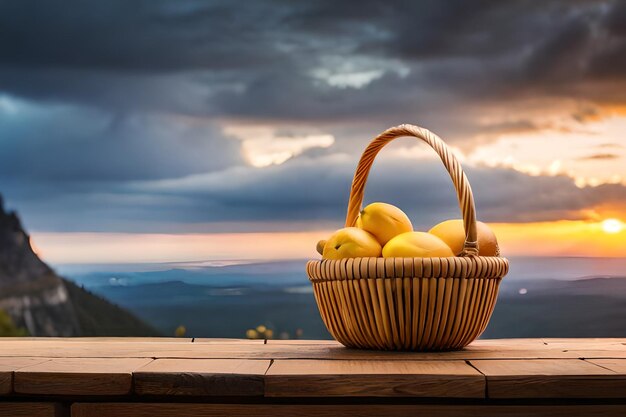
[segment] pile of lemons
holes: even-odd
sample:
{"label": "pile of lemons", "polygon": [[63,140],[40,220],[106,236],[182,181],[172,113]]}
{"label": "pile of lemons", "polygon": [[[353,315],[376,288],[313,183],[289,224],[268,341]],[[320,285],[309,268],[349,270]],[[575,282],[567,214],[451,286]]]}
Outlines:
{"label": "pile of lemons", "polygon": [[[369,205],[362,210],[357,220],[356,227],[348,227],[337,230],[326,240],[318,241],[317,249],[324,259],[336,260],[345,258],[368,257],[449,257],[458,255],[462,252],[465,239],[465,230],[461,219],[447,220],[436,225],[427,232],[414,231],[411,221],[403,211],[397,207],[386,203],[376,202]],[[477,222],[479,256],[496,256],[498,248],[496,236],[486,223]]]}

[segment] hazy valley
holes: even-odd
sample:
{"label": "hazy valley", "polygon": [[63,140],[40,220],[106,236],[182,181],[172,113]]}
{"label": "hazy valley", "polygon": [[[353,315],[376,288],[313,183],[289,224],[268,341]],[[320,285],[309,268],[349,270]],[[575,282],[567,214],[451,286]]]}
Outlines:
{"label": "hazy valley", "polygon": [[[189,337],[244,337],[246,329],[262,324],[274,329],[276,336],[283,334],[293,337],[297,329],[302,329],[304,338],[330,338],[318,314],[311,288],[306,276],[303,261],[294,261],[216,266],[204,264],[144,265],[130,265],[108,266],[60,266],[65,274],[88,289],[131,311],[166,335],[172,335],[177,326],[185,325]],[[483,337],[621,337],[626,331],[626,277],[620,273],[626,270],[626,259],[552,258],[512,258],[510,275],[504,278],[495,312]]]}

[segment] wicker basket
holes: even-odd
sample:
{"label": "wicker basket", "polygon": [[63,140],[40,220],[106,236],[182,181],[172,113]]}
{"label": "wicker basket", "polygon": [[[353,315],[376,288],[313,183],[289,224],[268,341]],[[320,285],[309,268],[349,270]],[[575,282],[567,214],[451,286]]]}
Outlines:
{"label": "wicker basket", "polygon": [[307,262],[307,271],[323,321],[334,338],[347,347],[386,350],[414,350],[418,351],[459,349],[469,344],[484,331],[494,308],[501,279],[508,271],[508,261],[500,256],[487,257],[479,256],[474,202],[470,185],[458,161],[440,138],[426,129],[411,125],[402,125],[387,130],[374,139],[365,150],[360,160],[353,180],[346,220],[346,227],[354,226],[362,204],[364,189],[372,163],[380,149],[395,138],[406,136],[413,136],[426,142],[438,153],[454,184],[463,216],[466,238],[463,251],[459,256],[442,258],[354,258],[338,260],[316,260]]}

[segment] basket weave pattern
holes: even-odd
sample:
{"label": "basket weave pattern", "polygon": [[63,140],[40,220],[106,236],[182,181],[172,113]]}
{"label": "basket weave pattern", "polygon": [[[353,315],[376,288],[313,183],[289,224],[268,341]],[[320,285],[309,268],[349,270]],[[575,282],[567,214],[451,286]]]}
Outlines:
{"label": "basket weave pattern", "polygon": [[414,136],[428,143],[439,155],[455,186],[464,221],[466,239],[462,253],[456,257],[438,258],[358,258],[308,261],[307,271],[323,321],[334,338],[347,347],[386,350],[449,350],[463,348],[484,331],[494,308],[501,279],[508,271],[508,261],[498,256],[490,257],[477,256],[478,251],[475,209],[471,187],[457,160],[442,140],[428,130],[410,125],[401,125],[384,132],[372,141],[361,157],[353,181],[345,226],[353,226],[361,209],[365,185],[372,163],[379,150],[393,139],[404,136]]}

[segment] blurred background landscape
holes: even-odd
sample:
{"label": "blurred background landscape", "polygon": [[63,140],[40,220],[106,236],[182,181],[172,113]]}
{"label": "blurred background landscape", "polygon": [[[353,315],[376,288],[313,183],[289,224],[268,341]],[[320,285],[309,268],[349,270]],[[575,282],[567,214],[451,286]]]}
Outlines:
{"label": "blurred background landscape", "polygon": [[[0,333],[8,335],[185,335],[193,337],[245,337],[262,325],[275,337],[327,338],[304,268],[307,259],[316,258],[315,243],[343,225],[351,179],[360,153],[374,135],[393,125],[410,122],[431,129],[453,146],[474,189],[479,219],[491,225],[511,266],[485,337],[625,336],[626,328],[626,3],[607,0],[570,1],[450,2],[420,1],[408,5],[388,1],[334,2],[323,0],[301,3],[265,0],[245,3],[183,0],[179,1],[0,2],[0,282]],[[460,216],[451,181],[432,151],[414,140],[402,138],[385,149],[375,163],[364,200],[394,203],[410,215],[416,230],[427,230],[439,221]]]}
{"label": "blurred background landscape", "polygon": [[[78,283],[128,309],[164,334],[171,334],[180,323],[184,323],[189,334],[207,337],[244,337],[243,329],[255,328],[259,323],[272,330],[275,337],[330,338],[319,316],[311,286],[302,267],[307,260],[221,266],[193,265],[143,265],[130,269],[136,272],[128,272],[128,266],[108,266],[113,272],[103,272],[102,267],[68,268],[66,274]],[[503,281],[496,310],[483,337],[623,337],[625,329],[626,301],[626,259],[591,258],[556,258],[512,257],[511,272]]]}

